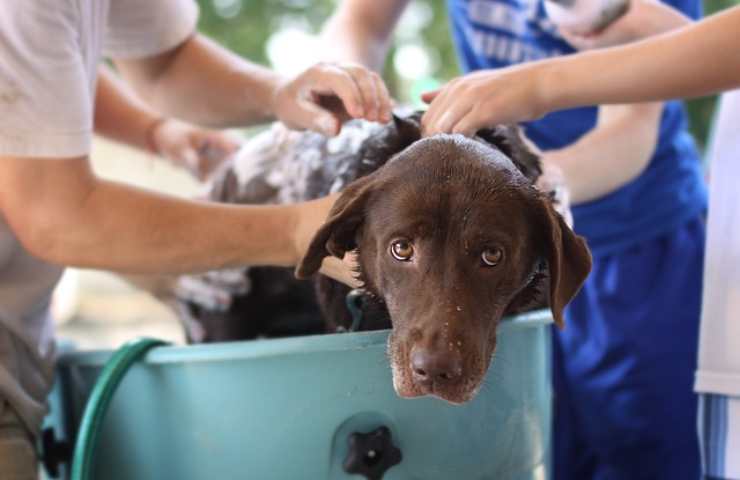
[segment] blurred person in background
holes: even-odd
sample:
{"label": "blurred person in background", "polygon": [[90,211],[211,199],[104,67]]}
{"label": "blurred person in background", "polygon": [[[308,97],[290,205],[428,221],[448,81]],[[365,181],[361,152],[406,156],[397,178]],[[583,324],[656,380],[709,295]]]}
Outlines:
{"label": "blurred person in background", "polygon": [[[524,124],[525,133],[543,152],[544,167],[561,169],[571,194],[576,232],[586,237],[594,257],[594,268],[582,291],[569,306],[565,330],[553,332],[554,360],[555,421],[553,431],[554,479],[559,480],[588,479],[691,479],[699,477],[699,451],[695,428],[697,403],[691,389],[696,360],[707,198],[695,145],[687,130],[686,114],[679,102],[588,107],[554,113]],[[700,16],[700,0],[668,0],[674,10],[652,0],[631,0],[626,13],[603,31],[585,37],[562,31],[548,18],[541,0],[449,0],[449,13],[453,36],[463,71],[474,72],[449,82],[424,117],[425,134],[454,131],[473,135],[476,129],[450,122],[473,110],[486,111],[481,90],[470,89],[476,79],[500,68],[574,53],[579,48],[597,48],[632,41],[655,24],[666,30]],[[393,29],[407,3],[403,0],[349,0],[342,2],[324,29],[324,40],[334,48],[332,60],[359,62],[371,68],[381,69]]]}
{"label": "blurred person in background", "polygon": [[[126,93],[112,86],[115,80],[104,73],[98,85],[100,58],[109,56],[140,98],[165,117],[210,127],[246,126],[277,118],[293,128],[312,129],[333,136],[348,117],[385,122],[390,120],[390,101],[380,76],[356,65],[319,64],[290,79],[234,55],[196,32],[198,9],[192,0],[101,0],[93,2],[42,0],[31,2],[5,2],[0,12],[0,261],[0,477],[4,480],[37,479],[34,442],[46,410],[46,398],[52,381],[54,358],[54,332],[48,309],[50,296],[65,266],[106,269],[124,273],[182,273],[245,265],[295,265],[336,197],[290,206],[241,206],[210,204],[174,198],[99,178],[91,170],[89,158],[94,118],[99,132],[166,155],[200,174],[210,169],[197,158],[197,153],[222,144],[220,137],[140,110],[132,116],[120,99]],[[325,273],[351,283],[350,269],[339,261],[324,262]],[[96,100],[108,102],[104,109],[95,109]],[[116,125],[125,118],[131,125]]]}

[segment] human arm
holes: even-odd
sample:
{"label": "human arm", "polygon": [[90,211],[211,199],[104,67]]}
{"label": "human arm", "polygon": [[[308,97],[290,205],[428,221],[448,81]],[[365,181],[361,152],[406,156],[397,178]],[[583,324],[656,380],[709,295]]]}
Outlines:
{"label": "human arm", "polygon": [[[182,200],[97,178],[92,171],[86,157],[68,158],[41,158],[0,156],[0,211],[24,247],[38,257],[53,263],[80,267],[107,269],[125,273],[189,273],[219,268],[249,265],[295,265],[333,204],[335,196],[303,204],[279,206],[238,206]],[[325,265],[325,272],[347,282],[351,281],[350,270],[337,261]]]}
{"label": "human arm", "polygon": [[596,127],[573,144],[561,149],[543,152],[542,161],[560,168],[573,205],[597,199],[616,190],[636,177],[646,168],[654,152],[658,137],[660,116],[662,112],[662,103],[646,103],[641,104],[605,106],[599,109]]}
{"label": "human arm", "polygon": [[[377,74],[355,65],[323,64],[315,65],[296,77],[287,79],[264,67],[249,62],[196,32],[174,48],[149,57],[116,59],[114,63],[144,100],[158,110],[168,115],[201,125],[217,127],[245,126],[277,118],[293,128],[309,128],[328,134],[337,134],[346,113],[349,117],[385,121],[390,121],[390,110],[386,107],[387,94]],[[341,100],[341,109],[325,109],[320,102],[320,97],[335,97]]]}
{"label": "human arm", "polygon": [[[596,127],[568,147],[543,154],[543,164],[557,166],[566,180],[572,202],[576,204],[594,200],[614,191],[638,176],[647,166],[653,154],[658,140],[662,103],[648,103],[613,105],[603,105],[598,108]],[[600,31],[585,36],[570,32],[565,28],[560,26],[560,32],[572,46],[580,50],[587,50],[625,44],[687,25],[693,20],[682,12],[656,0],[630,0],[628,12]]]}
{"label": "human arm", "polygon": [[383,66],[394,28],[409,0],[347,0],[339,3],[335,12],[326,23],[321,35],[322,41],[329,48],[325,48],[328,56],[326,60],[334,61],[359,63],[378,72],[382,71]]}
{"label": "human arm", "polygon": [[[613,104],[650,101],[706,95],[740,86],[740,55],[728,54],[740,40],[740,7],[735,7],[680,29],[623,46],[591,51],[493,71],[482,72],[464,84],[453,81],[441,90],[425,94],[424,99],[432,103],[425,119],[425,125],[428,130],[445,130],[466,132],[495,123],[510,123],[536,119],[548,112],[563,109],[598,104]],[[454,96],[464,94],[466,98],[475,99],[443,119],[441,114]]]}
{"label": "human arm", "polygon": [[[599,107],[596,126],[572,144],[561,149],[547,151],[542,154],[543,164],[560,168],[570,192],[572,202],[576,204],[596,199],[614,191],[634,178],[647,166],[654,151],[657,140],[662,103],[644,104],[608,105]],[[633,0],[630,10],[610,27],[587,38],[588,48],[599,48],[615,42],[631,42],[639,35],[647,35],[651,33],[645,25],[660,31],[668,25],[675,25],[677,16],[681,24],[688,22],[683,15],[664,5],[648,0]],[[454,93],[442,92],[445,101],[438,105],[433,102],[425,121],[426,134],[431,134],[448,131],[456,117],[456,109],[472,106],[479,98],[480,91],[473,94],[464,91],[465,84],[483,82],[497,71],[487,71],[473,74],[458,81],[461,86]],[[471,136],[479,127],[474,125],[469,129],[456,130]],[[586,44],[584,37],[576,38]]]}
{"label": "human arm", "polygon": [[176,165],[186,169],[200,179],[204,179],[226,158],[238,148],[238,142],[221,132],[201,128],[170,118],[163,117],[149,108],[133,94],[129,90],[107,67],[99,67],[94,116],[94,127],[97,134],[139,149],[159,154]]}

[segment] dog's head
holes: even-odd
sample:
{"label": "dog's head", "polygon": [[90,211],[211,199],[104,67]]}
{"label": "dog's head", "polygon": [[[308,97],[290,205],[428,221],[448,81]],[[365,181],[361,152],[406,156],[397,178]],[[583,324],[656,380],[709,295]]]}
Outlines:
{"label": "dog's head", "polygon": [[590,255],[583,240],[576,236],[553,209],[548,197],[533,186],[533,180],[540,174],[538,158],[525,147],[515,127],[503,127],[481,132],[475,140],[456,135],[439,135],[421,139],[417,121],[396,119],[395,135],[408,141],[382,168],[350,184],[337,201],[324,225],[316,234],[296,273],[301,278],[317,272],[324,257],[332,255],[342,258],[347,251],[357,250],[361,277],[367,290],[386,304],[394,327],[388,343],[395,389],[400,396],[409,397],[432,394],[456,404],[472,399],[480,386],[496,346],[496,328],[503,315],[536,299],[540,289],[545,289],[556,322],[562,326],[563,310],[579,289],[590,269]]}

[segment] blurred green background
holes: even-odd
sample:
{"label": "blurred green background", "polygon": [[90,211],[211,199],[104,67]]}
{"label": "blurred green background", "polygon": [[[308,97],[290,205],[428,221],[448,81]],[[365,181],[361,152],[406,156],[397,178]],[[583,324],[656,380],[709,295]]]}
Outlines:
{"label": "blurred green background", "polygon": [[[286,73],[297,73],[320,57],[316,35],[338,0],[198,0],[201,7],[200,30],[242,55],[257,62],[270,65]],[[419,93],[457,75],[459,71],[449,33],[445,0],[413,0],[410,4],[396,31],[395,40],[385,67],[384,76],[394,96],[404,102],[414,101]],[[702,148],[706,141],[716,98],[711,97],[688,101],[692,131]],[[706,0],[704,4],[706,15],[739,3],[740,0]]]}

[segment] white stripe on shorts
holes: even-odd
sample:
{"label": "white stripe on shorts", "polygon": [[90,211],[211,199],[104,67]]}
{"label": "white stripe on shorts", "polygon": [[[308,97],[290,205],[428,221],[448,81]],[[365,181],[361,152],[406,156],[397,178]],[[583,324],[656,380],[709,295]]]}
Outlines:
{"label": "white stripe on shorts", "polygon": [[711,394],[700,394],[699,427],[702,455],[702,464],[705,478],[715,480],[740,480],[740,397],[733,397]]}

